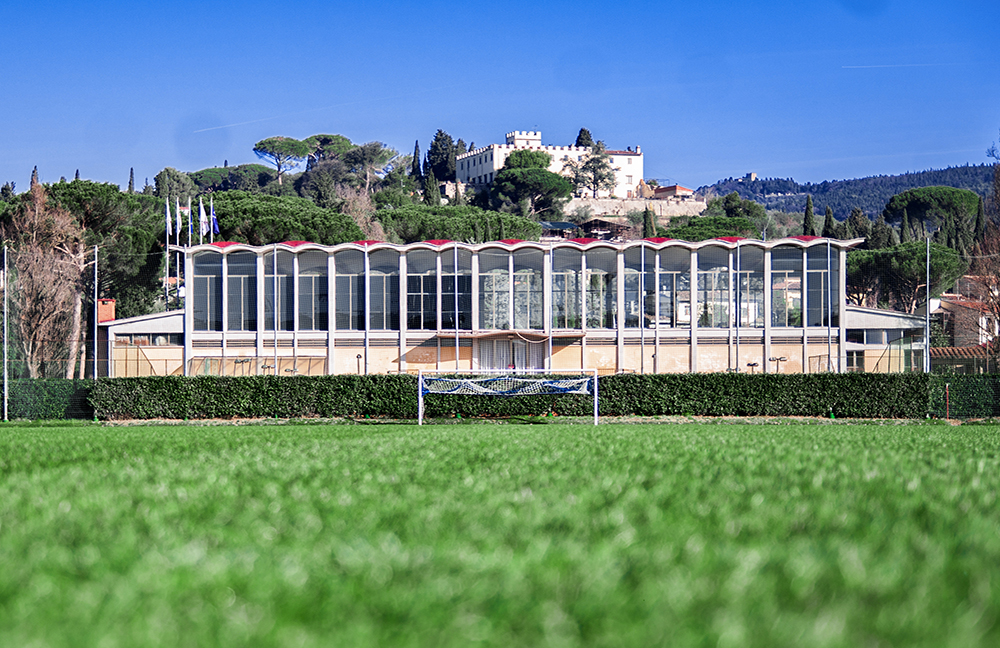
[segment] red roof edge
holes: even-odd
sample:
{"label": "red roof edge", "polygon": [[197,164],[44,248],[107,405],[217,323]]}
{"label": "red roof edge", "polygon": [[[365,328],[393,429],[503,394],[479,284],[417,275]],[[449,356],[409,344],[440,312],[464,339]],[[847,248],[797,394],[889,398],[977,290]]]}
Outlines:
{"label": "red roof edge", "polygon": [[513,245],[519,243],[524,242],[523,240],[519,239],[503,239],[498,242],[503,243],[509,245]]}
{"label": "red roof edge", "polygon": [[453,241],[445,239],[434,239],[430,240],[427,240],[423,242],[433,245],[438,246],[453,242]]}
{"label": "red roof edge", "polygon": [[649,237],[642,240],[657,243],[662,243],[667,241],[674,240],[667,237]]}
{"label": "red roof edge", "polygon": [[727,236],[723,237],[718,237],[715,239],[731,243],[734,243],[743,240],[748,240],[744,237],[734,236]]}
{"label": "red roof edge", "polygon": [[566,239],[569,241],[581,245],[585,245],[590,243],[599,241],[601,239],[591,238],[574,238],[572,239]]}
{"label": "red roof edge", "polygon": [[235,245],[240,245],[243,243],[236,242],[222,241],[218,241],[210,244],[216,247],[224,248]]}
{"label": "red roof edge", "polygon": [[383,243],[383,241],[375,240],[363,240],[361,241],[354,241],[353,243],[358,245],[367,246],[380,243]]}
{"label": "red roof edge", "polygon": [[292,247],[296,247],[302,245],[309,244],[312,242],[306,241],[300,241],[296,240],[298,241],[288,241],[284,242],[284,245],[287,245]]}
{"label": "red roof edge", "polygon": [[823,239],[824,237],[819,236],[803,235],[797,235],[789,237],[788,238],[799,240],[806,242]]}

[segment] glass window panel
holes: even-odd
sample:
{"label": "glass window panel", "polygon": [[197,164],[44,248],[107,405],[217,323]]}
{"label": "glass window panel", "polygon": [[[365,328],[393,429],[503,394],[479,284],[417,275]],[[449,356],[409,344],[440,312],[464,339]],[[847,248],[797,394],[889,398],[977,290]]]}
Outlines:
{"label": "glass window panel", "polygon": [[616,306],[617,278],[617,252],[613,249],[599,248],[586,252],[586,259],[587,267],[585,280],[587,305],[587,328],[615,328],[617,311]]}
{"label": "glass window panel", "polygon": [[[264,255],[264,303],[265,330],[274,330],[274,319],[276,312],[281,330],[289,331],[294,329],[294,295],[293,288],[294,258],[292,253],[285,251],[278,251],[276,264],[274,253],[268,253]],[[278,291],[278,300],[276,305],[274,299],[275,287]],[[275,281],[275,270],[277,270],[277,281]]]}
{"label": "glass window panel", "polygon": [[576,249],[556,248],[553,252],[552,260],[553,266],[552,310],[553,328],[560,329],[582,329],[581,315],[582,309],[581,279],[582,275],[582,252]]}
{"label": "glass window panel", "polygon": [[725,248],[707,247],[698,250],[698,314],[700,327],[715,328],[730,327],[729,316],[730,305],[729,282],[729,251]]}
{"label": "glass window panel", "polygon": [[337,330],[364,330],[365,314],[364,307],[364,253],[356,250],[348,250],[335,254],[335,325]]}
{"label": "glass window panel", "polygon": [[521,250],[514,253],[514,328],[521,329],[539,329],[544,328],[543,310],[543,273],[544,255],[541,250]]}
{"label": "glass window panel", "polygon": [[458,292],[457,312],[459,329],[471,330],[472,320],[472,279],[471,272],[472,252],[462,249],[457,249],[458,265],[457,277],[455,270],[455,249],[441,252],[442,270],[442,289],[441,326],[445,329],[454,329],[456,316],[455,290],[457,284]]}
{"label": "glass window panel", "polygon": [[309,251],[299,255],[299,330],[328,330],[328,311],[329,307],[327,265],[328,256],[325,252]]}
{"label": "glass window panel", "polygon": [[203,331],[222,331],[222,254],[212,252],[195,254],[193,261],[194,280],[193,285],[193,320],[194,330]]}
{"label": "glass window panel", "polygon": [[226,256],[228,279],[227,290],[228,330],[239,331],[255,331],[257,327],[256,308],[257,290],[256,264],[257,256],[250,252],[238,252]]}
{"label": "glass window panel", "polygon": [[761,248],[749,246],[739,246],[734,252],[734,269],[738,269],[737,293],[736,297],[738,304],[737,313],[737,326],[749,328],[762,328],[764,324],[764,254]]}
{"label": "glass window panel", "polygon": [[656,287],[659,304],[659,313],[658,326],[668,328],[685,328],[690,326],[691,320],[690,251],[684,248],[678,247],[670,247],[659,252],[660,269]]}

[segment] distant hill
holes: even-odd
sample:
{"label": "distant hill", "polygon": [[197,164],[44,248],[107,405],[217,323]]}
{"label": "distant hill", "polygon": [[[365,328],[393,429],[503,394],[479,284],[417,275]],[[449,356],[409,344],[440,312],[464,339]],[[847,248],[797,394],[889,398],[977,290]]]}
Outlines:
{"label": "distant hill", "polygon": [[876,176],[859,179],[800,184],[791,179],[728,179],[697,189],[699,195],[711,194],[723,196],[735,191],[743,198],[753,200],[770,209],[788,212],[804,212],[807,195],[813,195],[814,211],[821,218],[827,206],[831,207],[837,220],[845,220],[854,207],[861,208],[870,219],[876,219],[893,196],[910,189],[929,186],[946,186],[970,190],[985,198],[992,190],[993,167],[990,163],[976,166],[970,165],[889,176]]}

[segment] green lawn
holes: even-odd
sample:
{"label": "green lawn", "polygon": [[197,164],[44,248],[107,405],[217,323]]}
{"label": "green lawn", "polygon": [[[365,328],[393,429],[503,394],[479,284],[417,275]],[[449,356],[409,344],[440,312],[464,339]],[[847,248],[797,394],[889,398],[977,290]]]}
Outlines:
{"label": "green lawn", "polygon": [[837,425],[469,425],[439,426],[324,425],[104,427],[0,427],[0,644],[7,646],[575,646],[994,646],[1000,644],[1000,435],[996,427]]}

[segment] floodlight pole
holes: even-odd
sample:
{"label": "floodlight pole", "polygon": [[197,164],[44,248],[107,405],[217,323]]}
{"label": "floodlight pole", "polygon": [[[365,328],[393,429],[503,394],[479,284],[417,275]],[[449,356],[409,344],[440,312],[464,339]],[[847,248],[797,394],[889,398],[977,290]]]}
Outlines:
{"label": "floodlight pole", "polygon": [[424,413],[424,381],[423,370],[418,370],[418,426],[422,426]]}
{"label": "floodlight pole", "polygon": [[3,251],[3,279],[4,283],[3,308],[3,420],[8,421],[8,398],[9,394],[8,375],[8,298],[9,286],[8,263],[8,249],[5,244]]}
{"label": "floodlight pole", "polygon": [[925,312],[924,359],[924,373],[930,373],[930,356],[929,352],[930,346],[930,251],[930,238],[931,234],[929,231],[926,240],[926,256],[925,267],[926,271],[925,286]]}

